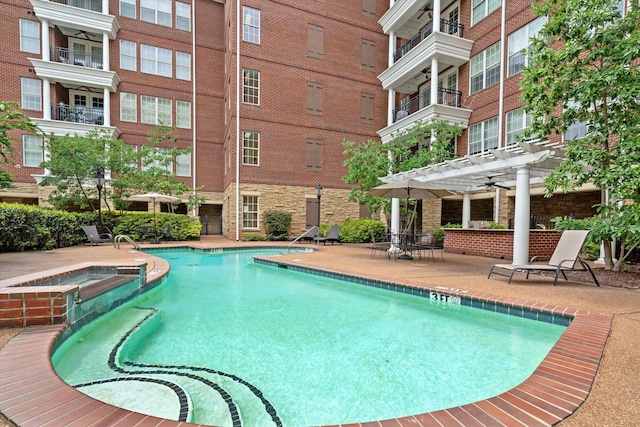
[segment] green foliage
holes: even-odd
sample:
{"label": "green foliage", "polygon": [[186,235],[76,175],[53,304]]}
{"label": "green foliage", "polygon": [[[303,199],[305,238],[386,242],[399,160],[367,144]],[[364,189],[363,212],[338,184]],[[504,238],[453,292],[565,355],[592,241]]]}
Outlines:
{"label": "green foliage", "polygon": [[320,237],[326,237],[328,234],[331,226],[330,225],[330,224],[325,223],[321,223],[317,234]]}
{"label": "green foliage", "polygon": [[[0,101],[0,163],[5,163],[9,161],[14,152],[12,144],[19,141],[9,135],[12,130],[20,130],[26,133],[37,135],[41,134],[40,130],[30,117],[20,112],[18,104],[11,102]],[[0,170],[0,188],[13,188],[13,176],[4,170]]]}
{"label": "green foliage", "polygon": [[201,228],[201,223],[197,220],[191,218],[184,215],[156,212],[154,221],[154,213],[144,212],[128,212],[118,217],[118,224],[113,229],[114,236],[118,234],[124,234],[129,236],[134,240],[142,240],[143,236],[143,229],[155,226],[158,233],[159,240],[170,241],[182,241],[195,240],[199,239]]}
{"label": "green foliage", "polygon": [[[392,141],[383,145],[378,141],[368,140],[360,143],[344,140],[343,144],[345,148],[343,153],[349,157],[342,164],[348,168],[348,172],[343,178],[344,182],[355,186],[350,192],[348,200],[362,205],[366,204],[371,212],[390,211],[390,199],[372,196],[367,192],[382,183],[379,178],[389,174],[429,165],[453,158],[455,138],[461,134],[462,128],[458,125],[452,125],[446,121],[438,119],[434,119],[429,122],[418,121],[410,128],[395,135]],[[435,139],[431,142],[431,135],[435,135]]]}
{"label": "green foliage", "polygon": [[493,229],[506,229],[506,226],[503,225],[495,222],[494,221],[490,221],[488,222],[492,230]]}
{"label": "green foliage", "polygon": [[383,240],[385,231],[385,225],[383,222],[370,219],[359,219],[355,220],[346,220],[341,226],[340,236],[342,237],[342,241],[346,243],[360,243],[371,242],[371,232],[373,231],[376,241],[380,241]]}
{"label": "green foliage", "polygon": [[268,240],[277,241],[288,239],[288,234],[292,219],[291,213],[282,211],[266,211],[264,214],[263,219]]}
{"label": "green foliage", "polygon": [[444,241],[445,233],[445,229],[448,228],[462,228],[462,224],[447,223],[443,226],[440,226],[436,227],[432,234],[433,236],[434,244],[442,244]]}
{"label": "green foliage", "polygon": [[[640,133],[637,128],[640,121],[640,71],[636,65],[640,55],[640,11],[637,2],[630,2],[624,18],[618,9],[619,0],[545,0],[533,3],[534,11],[541,16],[549,16],[548,21],[535,38],[529,51],[530,66],[522,72],[521,85],[525,109],[531,115],[532,123],[526,134],[543,138],[555,134],[563,134],[573,123],[582,122],[588,126],[587,136],[566,142],[565,152],[566,160],[544,181],[548,197],[558,188],[568,192],[588,182],[593,182],[603,193],[600,206],[601,226],[593,229],[593,233],[608,239],[615,236],[629,243],[635,242],[633,224],[616,216],[623,214],[638,219],[640,208],[640,171],[637,166],[640,162]],[[612,253],[605,244],[605,268],[612,268]],[[632,201],[622,209],[618,208],[619,202]]]}
{"label": "green foliage", "polygon": [[262,234],[258,233],[248,233],[243,236],[243,241],[267,241],[268,237]]}

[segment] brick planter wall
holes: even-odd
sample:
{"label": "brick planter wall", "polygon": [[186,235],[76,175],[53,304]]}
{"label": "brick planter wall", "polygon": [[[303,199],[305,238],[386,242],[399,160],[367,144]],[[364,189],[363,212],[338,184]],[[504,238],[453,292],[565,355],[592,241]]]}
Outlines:
{"label": "brick planter wall", "polygon": [[[444,247],[446,252],[452,253],[483,256],[495,258],[512,260],[513,254],[513,230],[475,229],[446,229],[445,234]],[[530,256],[551,256],[559,240],[561,233],[553,230],[530,230],[529,241],[529,252]]]}

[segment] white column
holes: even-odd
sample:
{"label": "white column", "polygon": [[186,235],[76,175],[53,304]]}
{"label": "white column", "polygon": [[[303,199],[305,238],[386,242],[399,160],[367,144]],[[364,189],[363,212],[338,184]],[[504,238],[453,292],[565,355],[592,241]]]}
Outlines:
{"label": "white column", "polygon": [[[391,208],[391,233],[400,233],[400,206],[399,199],[393,197]],[[395,90],[389,90],[388,103],[388,126],[394,123],[393,111],[395,107]],[[389,35],[388,64],[390,68],[394,62],[394,56],[396,44],[397,44],[394,32],[390,32]]]}
{"label": "white column", "polygon": [[498,188],[495,189],[494,211],[494,221],[495,223],[499,223],[500,215],[500,198],[501,190]]}
{"label": "white column", "polygon": [[439,0],[433,0],[433,32],[440,32],[441,8],[441,1]]}
{"label": "white column", "polygon": [[102,45],[103,51],[103,68],[106,72],[110,70],[110,41],[108,36],[105,32],[103,35],[103,47]]}
{"label": "white column", "polygon": [[431,83],[430,87],[431,91],[431,100],[430,105],[434,105],[437,104],[438,96],[438,76],[439,72],[438,67],[438,61],[435,57],[431,59]]}
{"label": "white column", "polygon": [[51,90],[50,83],[48,79],[43,78],[42,80],[43,96],[43,100],[42,98],[43,103],[42,107],[43,109],[43,119],[47,120],[51,120]]}
{"label": "white column", "polygon": [[49,27],[47,20],[41,20],[41,35],[42,41],[41,39],[42,61],[51,61],[50,50]]}
{"label": "white column", "polygon": [[103,117],[104,123],[103,121],[104,126],[111,126],[110,123],[110,117],[111,113],[110,104],[110,92],[107,88],[103,88]]}
{"label": "white column", "polygon": [[530,201],[530,170],[526,167],[517,167],[516,188],[515,206],[514,223],[513,264],[527,264],[529,260],[529,235]]}
{"label": "white column", "polygon": [[462,228],[464,229],[468,229],[469,227],[470,215],[470,193],[466,192],[463,195],[462,218]]}
{"label": "white column", "polygon": [[102,13],[105,14],[109,14],[109,0],[102,0]]}

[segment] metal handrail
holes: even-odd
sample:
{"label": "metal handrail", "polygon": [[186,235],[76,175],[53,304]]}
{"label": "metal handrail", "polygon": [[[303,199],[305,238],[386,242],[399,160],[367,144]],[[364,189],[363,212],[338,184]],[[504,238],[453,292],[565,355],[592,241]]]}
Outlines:
{"label": "metal handrail", "polygon": [[[401,57],[405,55],[425,39],[433,33],[433,21],[430,21],[419,30],[417,34],[395,51],[394,56],[394,62],[398,61]],[[442,18],[440,20],[440,32],[452,35],[456,35],[462,39],[463,36],[464,25],[454,20],[449,20]]]}
{"label": "metal handrail", "polygon": [[133,245],[135,249],[140,250],[140,246],[131,238],[128,235],[120,234],[114,238],[113,243],[115,248],[119,250],[120,241],[125,240]]}
{"label": "metal handrail", "polygon": [[[431,105],[430,92],[424,92],[408,100],[407,102],[393,110],[394,123],[395,122],[416,112]],[[438,87],[438,105],[445,105],[460,108],[462,104],[461,100],[463,92],[453,89]],[[404,113],[399,114],[402,110]]]}
{"label": "metal handrail", "polygon": [[303,233],[294,239],[288,246],[288,252],[290,253],[291,246],[298,241],[305,235],[314,228],[318,228],[317,226],[313,226],[307,230]]}

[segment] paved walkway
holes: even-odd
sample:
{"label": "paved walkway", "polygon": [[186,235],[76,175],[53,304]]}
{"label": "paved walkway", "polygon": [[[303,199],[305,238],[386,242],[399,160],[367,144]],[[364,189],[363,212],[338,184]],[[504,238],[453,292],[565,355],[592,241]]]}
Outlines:
{"label": "paved walkway", "polygon": [[[509,286],[503,278],[486,279],[489,267],[498,260],[479,257],[445,254],[446,262],[428,260],[408,261],[389,259],[380,255],[373,259],[365,245],[318,245],[318,251],[313,253],[295,253],[284,255],[280,259],[291,263],[408,284],[443,286],[503,297],[574,308],[599,313],[614,314],[613,326],[593,388],[585,403],[569,418],[561,422],[561,426],[625,426],[640,425],[640,376],[637,372],[637,362],[640,358],[640,290],[603,287],[597,288],[584,276],[584,283],[560,281],[558,286],[552,286],[552,279],[536,277],[528,281],[516,279]],[[158,268],[153,258],[132,249],[125,243],[119,250],[107,245],[91,247],[81,246],[50,251],[0,254],[0,280],[48,269],[89,261],[130,261],[148,258],[148,271]],[[264,245],[262,242],[251,243],[235,242],[216,236],[206,236],[199,242],[193,242],[195,246],[210,247]],[[0,330],[0,347],[19,330]]]}

